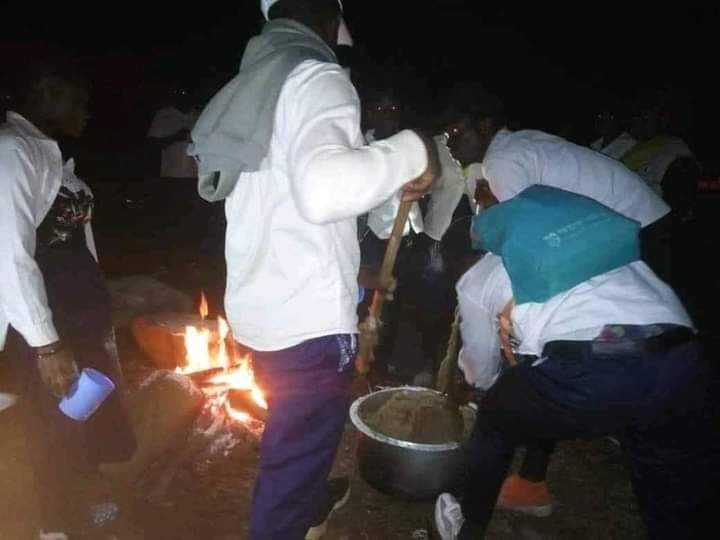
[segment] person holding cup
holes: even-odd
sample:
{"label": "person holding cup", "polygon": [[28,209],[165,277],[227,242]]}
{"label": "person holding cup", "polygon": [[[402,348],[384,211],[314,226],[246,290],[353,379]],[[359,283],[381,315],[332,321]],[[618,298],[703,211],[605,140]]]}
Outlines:
{"label": "person holding cup", "polygon": [[122,382],[111,319],[110,298],[99,266],[90,224],[94,205],[91,189],[75,175],[73,159],[64,160],[57,137],[80,137],[89,118],[87,107],[88,93],[83,80],[67,67],[45,66],[34,69],[24,80],[18,112],[8,111],[6,123],[0,127],[0,184],[4,193],[0,200],[0,235],[5,255],[0,260],[0,348],[6,349],[17,373],[26,420],[29,452],[33,467],[41,520],[39,538],[71,538],[76,530],[84,528],[91,497],[72,496],[70,486],[83,485],[100,463],[126,461],[132,454],[136,445],[121,393],[116,390],[85,423],[67,417],[59,408],[60,399],[72,395],[81,369],[92,368],[107,376],[116,387]]}

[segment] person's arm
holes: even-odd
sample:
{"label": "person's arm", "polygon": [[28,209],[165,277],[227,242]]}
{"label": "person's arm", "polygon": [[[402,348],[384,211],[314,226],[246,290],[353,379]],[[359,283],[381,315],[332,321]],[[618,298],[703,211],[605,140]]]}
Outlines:
{"label": "person's arm", "polygon": [[34,259],[36,236],[34,209],[38,196],[38,183],[35,178],[28,156],[19,150],[5,150],[0,155],[0,181],[4,194],[0,199],[0,234],[2,235],[3,255],[0,259],[0,299],[3,311],[11,324],[32,347],[39,347],[56,342],[58,338],[47,299],[42,275]]}
{"label": "person's arm", "polygon": [[77,369],[72,351],[66,349],[60,341],[52,319],[52,314],[48,304],[43,277],[34,258],[36,243],[36,232],[34,214],[34,206],[39,196],[38,190],[39,186],[27,154],[18,149],[4,149],[0,154],[0,185],[5,195],[0,198],[0,236],[4,252],[0,260],[0,306],[12,327],[35,349],[37,365],[44,384],[59,398],[67,393],[77,373]]}
{"label": "person's arm", "polygon": [[490,208],[499,202],[497,198],[492,191],[487,180],[483,179],[477,179],[474,195],[474,201],[477,206],[484,209]]}
{"label": "person's arm", "polygon": [[509,279],[499,258],[491,255],[487,255],[460,279],[457,289],[461,316],[461,330],[463,345],[459,359],[459,365],[463,372],[468,383],[477,388],[485,390],[494,384],[499,374],[502,361],[499,332],[498,316],[504,306],[512,296]]}
{"label": "person's arm", "polygon": [[282,134],[289,146],[288,169],[291,179],[292,194],[303,217],[313,223],[322,224],[353,218],[376,207],[402,188],[427,172],[429,163],[428,149],[425,141],[413,131],[405,130],[387,139],[363,146],[360,128],[360,103],[352,84],[339,67],[330,64],[306,63],[295,70],[288,81],[281,97],[285,105],[279,107],[280,118],[275,123],[282,125]]}

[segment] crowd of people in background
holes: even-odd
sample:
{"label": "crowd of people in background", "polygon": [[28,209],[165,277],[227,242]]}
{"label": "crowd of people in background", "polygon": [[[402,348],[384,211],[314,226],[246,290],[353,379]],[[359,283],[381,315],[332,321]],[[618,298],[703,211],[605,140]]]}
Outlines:
{"label": "crowd of people in background", "polygon": [[[675,134],[673,104],[664,92],[648,92],[631,105],[601,104],[593,121],[592,140],[584,142],[566,140],[547,132],[516,130],[506,132],[515,142],[507,150],[507,154],[526,154],[538,145],[559,145],[567,153],[578,153],[590,159],[594,152],[611,158],[616,177],[626,176],[630,185],[636,185],[635,178],[641,178],[646,188],[634,196],[618,184],[610,194],[599,194],[606,186],[606,170],[600,165],[581,191],[624,208],[632,204],[631,199],[645,199],[637,204],[663,206],[660,199],[673,211],[657,211],[651,219],[640,219],[644,226],[656,221],[645,233],[646,256],[660,276],[681,291],[688,287],[687,241],[690,237],[702,166],[683,139]],[[442,171],[429,196],[413,209],[405,232],[398,265],[399,289],[392,311],[386,315],[388,328],[380,349],[378,369],[383,372],[396,370],[390,359],[397,328],[398,312],[405,304],[403,297],[412,299],[410,308],[423,341],[424,358],[416,367],[417,382],[424,382],[443,353],[439,344],[445,343],[454,305],[454,284],[466,268],[469,255],[469,220],[478,206],[477,197],[483,190],[496,194],[507,189],[508,182],[494,181],[493,159],[479,159],[460,164],[446,146],[451,111],[463,95],[475,96],[479,85],[469,84],[447,94],[439,101],[436,118],[426,124],[434,125]],[[363,100],[366,138],[370,143],[397,132],[410,121],[406,106],[395,89],[386,85],[376,87],[369,81],[358,89]],[[359,224],[364,269],[379,267],[399,201],[391,201],[361,217]],[[444,313],[444,318],[423,322],[427,309],[415,308],[426,300],[433,306],[444,305],[444,310],[430,310],[435,314]],[[557,169],[540,167],[533,180],[521,181],[516,190],[537,181],[537,176],[558,174]],[[514,171],[496,171],[501,176],[516,176]],[[525,148],[519,148],[524,137]],[[499,194],[501,200],[509,194]]]}

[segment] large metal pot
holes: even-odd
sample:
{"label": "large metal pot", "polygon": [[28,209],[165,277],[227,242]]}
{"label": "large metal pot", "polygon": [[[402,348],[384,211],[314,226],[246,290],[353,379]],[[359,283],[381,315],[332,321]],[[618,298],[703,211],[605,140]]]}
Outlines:
{"label": "large metal pot", "polygon": [[[372,429],[366,424],[364,419],[380,407],[398,391],[439,393],[426,388],[414,387],[402,387],[381,390],[357,399],[352,405],[350,411],[351,420],[360,433],[357,454],[358,467],[361,475],[370,485],[383,492],[414,500],[431,499],[453,486],[457,481],[467,459],[467,449],[465,444],[450,442],[443,444],[420,444],[389,437]],[[475,408],[465,407],[475,418]]]}

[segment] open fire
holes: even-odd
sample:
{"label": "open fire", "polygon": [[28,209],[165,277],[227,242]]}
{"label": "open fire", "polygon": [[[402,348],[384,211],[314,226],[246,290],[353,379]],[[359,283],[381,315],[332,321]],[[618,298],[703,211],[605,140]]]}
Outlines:
{"label": "open fire", "polygon": [[208,305],[204,293],[201,298],[200,309],[201,320],[185,327],[182,338],[185,346],[185,364],[175,368],[175,374],[169,375],[189,386],[191,392],[201,391],[205,399],[187,426],[181,430],[165,452],[153,461],[139,480],[136,487],[141,498],[155,504],[171,504],[174,481],[181,471],[193,470],[197,474],[202,474],[209,467],[228,456],[237,446],[257,449],[264,431],[267,414],[267,404],[261,388],[256,383],[250,357],[238,355],[225,320],[219,317],[216,323],[208,320]]}
{"label": "open fire", "polygon": [[228,416],[239,423],[248,424],[266,419],[267,403],[260,387],[256,384],[251,359],[248,355],[236,359],[232,345],[228,346],[229,327],[222,317],[217,318],[217,331],[213,331],[210,324],[206,324],[208,313],[208,303],[203,292],[199,308],[202,323],[200,327],[186,326],[184,339],[186,352],[186,365],[176,368],[176,372],[187,375],[207,374],[200,386],[215,410],[224,409]]}

